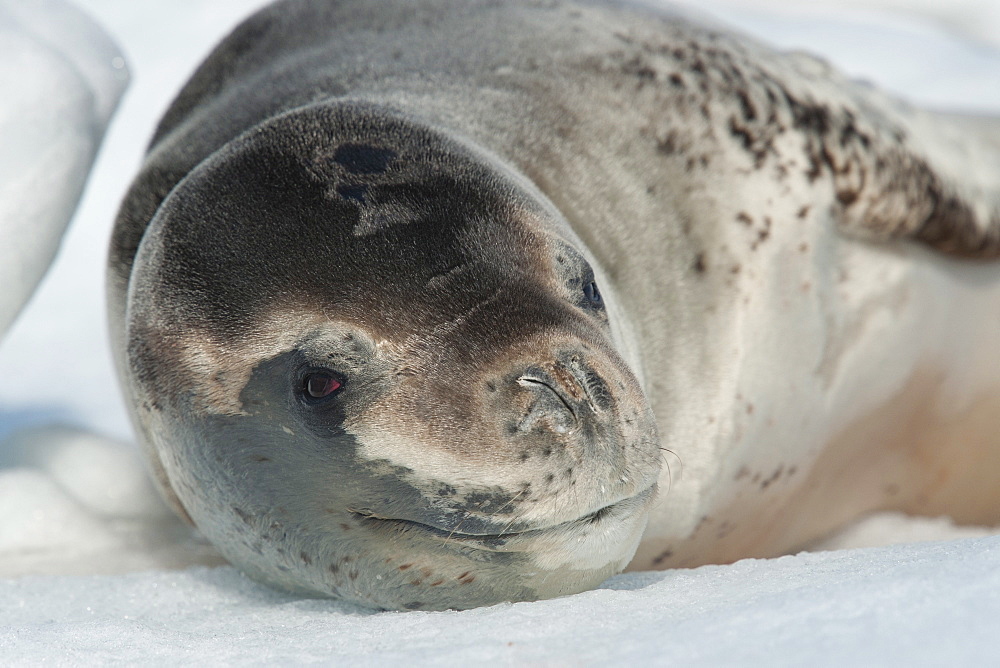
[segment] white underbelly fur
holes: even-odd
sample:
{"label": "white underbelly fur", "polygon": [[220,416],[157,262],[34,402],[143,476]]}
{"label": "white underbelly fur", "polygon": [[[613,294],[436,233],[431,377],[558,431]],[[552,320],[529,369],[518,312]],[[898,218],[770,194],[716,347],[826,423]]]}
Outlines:
{"label": "white underbelly fur", "polygon": [[778,554],[810,542],[868,511],[889,509],[931,514],[952,514],[961,521],[996,522],[1000,517],[997,489],[1000,484],[1000,410],[1000,265],[947,259],[914,243],[875,245],[837,237],[804,266],[778,255],[757,263],[732,303],[737,313],[722,314],[735,332],[712,338],[719,348],[712,364],[703,365],[714,395],[692,407],[688,415],[676,413],[665,432],[666,464],[660,482],[661,493],[632,568],[688,565]]}

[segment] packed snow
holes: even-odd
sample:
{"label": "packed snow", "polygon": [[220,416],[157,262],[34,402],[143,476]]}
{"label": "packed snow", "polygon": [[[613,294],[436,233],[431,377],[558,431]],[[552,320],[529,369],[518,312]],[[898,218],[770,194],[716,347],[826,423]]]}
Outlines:
{"label": "packed snow", "polygon": [[[136,453],[110,361],[103,312],[103,263],[113,215],[160,114],[183,81],[216,41],[264,0],[145,0],[90,0],[79,2],[121,46],[134,78],[115,117],[57,261],[15,325],[0,340],[0,663],[11,665],[271,663],[454,664],[463,662],[543,665],[642,664],[718,665],[983,664],[1000,659],[995,620],[1000,619],[1000,538],[994,536],[822,552],[697,569],[620,575],[597,590],[556,600],[502,605],[462,612],[377,613],[335,601],[297,598],[262,587],[222,563],[212,549],[176,521],[156,498]],[[824,0],[813,3],[774,0],[697,2],[698,9],[780,46],[819,52],[854,76],[870,79],[921,104],[1000,115],[1000,3],[995,0]],[[67,75],[44,57],[19,71],[17,103],[5,93],[13,62],[38,51],[39,46],[8,40],[10,7],[55,8],[54,0],[0,0],[0,142],[0,214],[10,211],[15,197],[69,211],[86,176],[88,156],[66,161],[66,178],[11,196],[7,187],[42,159],[8,151],[7,123],[22,123],[24,136],[74,137],[91,153],[123,84],[124,69],[113,46],[88,27],[44,43],[93,57],[94,67],[80,65],[66,90],[93,89],[92,108],[71,107],[73,96],[53,96],[55,77]],[[986,534],[982,529],[954,528],[945,520],[912,521],[887,515],[849,528],[825,544],[827,548]],[[11,298],[5,269],[18,257],[1,214],[4,261],[0,263],[1,300]],[[59,237],[22,236],[51,253]],[[33,98],[49,115],[22,112]],[[86,114],[92,114],[89,135],[79,129]],[[92,71],[104,72],[103,84],[87,78]],[[14,311],[0,300],[0,316]],[[54,117],[62,129],[45,129]],[[36,229],[26,222],[16,234]]]}
{"label": "packed snow", "polygon": [[376,613],[335,601],[296,598],[259,587],[230,568],[87,577],[33,577],[0,581],[0,655],[6,665],[148,664],[192,665],[328,663],[338,665],[670,665],[857,666],[992,665],[1000,655],[996,635],[1000,604],[1000,537],[964,541],[809,554],[764,561],[751,559],[731,565],[617,576],[595,591],[548,601],[508,604],[461,612]]}

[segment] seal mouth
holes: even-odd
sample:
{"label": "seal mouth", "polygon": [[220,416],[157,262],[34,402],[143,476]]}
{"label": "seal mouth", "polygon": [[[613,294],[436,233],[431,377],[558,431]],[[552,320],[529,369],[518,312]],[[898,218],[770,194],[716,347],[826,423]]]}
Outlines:
{"label": "seal mouth", "polygon": [[384,517],[368,511],[348,509],[349,513],[364,526],[392,527],[405,532],[418,532],[447,543],[454,543],[462,546],[491,551],[521,551],[511,547],[508,543],[515,542],[520,545],[523,541],[568,532],[607,521],[619,519],[648,505],[656,491],[656,483],[639,493],[612,503],[579,518],[548,526],[516,531],[502,531],[496,534],[483,534],[465,533],[455,529],[447,529],[412,520]]}

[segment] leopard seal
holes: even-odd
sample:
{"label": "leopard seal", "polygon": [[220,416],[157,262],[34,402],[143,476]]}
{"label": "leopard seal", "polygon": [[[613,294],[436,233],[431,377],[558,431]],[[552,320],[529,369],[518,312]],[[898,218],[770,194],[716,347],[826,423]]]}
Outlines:
{"label": "leopard seal", "polygon": [[946,117],[909,108],[805,55],[777,53],[749,39],[659,8],[613,2],[547,0],[285,1],[254,14],[215,49],[167,110],[117,218],[109,260],[110,319],[120,375],[150,464],[165,497],[235,565],[269,585],[392,609],[462,608],[581,592],[624,568],[666,568],[782,554],[872,509],[898,509],[980,522],[1000,520],[999,357],[992,353],[1000,325],[1000,155],[991,121]]}

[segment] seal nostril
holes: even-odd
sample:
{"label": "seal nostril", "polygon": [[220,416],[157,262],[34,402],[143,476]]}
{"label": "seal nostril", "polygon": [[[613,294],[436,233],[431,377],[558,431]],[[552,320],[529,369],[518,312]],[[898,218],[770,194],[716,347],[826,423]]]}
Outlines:
{"label": "seal nostril", "polygon": [[573,407],[553,385],[543,380],[523,376],[517,379],[519,384],[530,387],[532,386],[544,388],[558,398],[568,411],[575,416],[576,412]]}
{"label": "seal nostril", "polygon": [[553,384],[541,378],[530,376],[521,376],[517,378],[517,383],[531,391],[534,396],[527,413],[519,426],[520,431],[529,431],[539,422],[545,420],[548,428],[557,433],[566,433],[576,426],[578,419],[577,413],[573,406]]}

